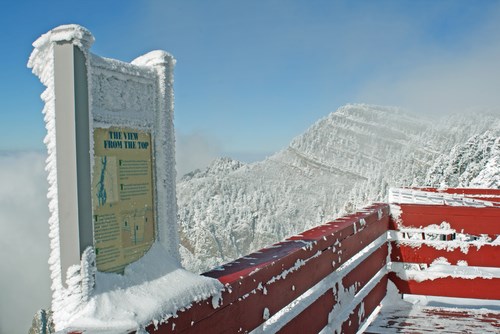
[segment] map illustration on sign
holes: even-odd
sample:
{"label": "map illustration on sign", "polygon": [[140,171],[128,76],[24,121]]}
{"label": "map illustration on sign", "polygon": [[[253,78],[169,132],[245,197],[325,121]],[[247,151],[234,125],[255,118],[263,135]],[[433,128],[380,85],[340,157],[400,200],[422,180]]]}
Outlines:
{"label": "map illustration on sign", "polygon": [[111,127],[106,129],[100,128],[94,129],[94,169],[92,187],[95,249],[97,270],[107,272],[123,272],[126,265],[137,260],[147,252],[155,240],[155,228],[152,171],[151,137],[149,133],[128,128]]}
{"label": "map illustration on sign", "polygon": [[102,156],[94,163],[99,166],[97,166],[96,170],[99,171],[99,175],[95,175],[99,178],[96,189],[97,193],[96,194],[98,202],[98,207],[104,206],[108,202],[112,203],[117,202],[119,197],[118,190],[118,180],[115,172],[117,168],[116,163],[116,158],[112,156]]}

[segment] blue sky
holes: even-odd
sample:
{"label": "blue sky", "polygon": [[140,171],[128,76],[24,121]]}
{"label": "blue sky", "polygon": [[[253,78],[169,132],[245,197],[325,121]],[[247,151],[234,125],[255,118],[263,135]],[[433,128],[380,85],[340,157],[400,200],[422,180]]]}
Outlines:
{"label": "blue sky", "polygon": [[215,156],[223,154],[249,160],[280,150],[317,120],[350,101],[402,106],[415,111],[429,113],[479,105],[499,106],[498,88],[500,83],[500,1],[283,1],[54,1],[12,1],[3,3],[0,18],[1,44],[0,79],[0,150],[42,150],[45,131],[41,111],[43,106],[39,96],[44,88],[26,66],[32,42],[42,34],[61,24],[76,23],[87,27],[97,40],[90,51],[102,56],[129,61],[151,50],[163,49],[172,53],[178,60],[175,73],[175,122],[179,143],[187,143],[191,156],[197,155],[196,148]]}

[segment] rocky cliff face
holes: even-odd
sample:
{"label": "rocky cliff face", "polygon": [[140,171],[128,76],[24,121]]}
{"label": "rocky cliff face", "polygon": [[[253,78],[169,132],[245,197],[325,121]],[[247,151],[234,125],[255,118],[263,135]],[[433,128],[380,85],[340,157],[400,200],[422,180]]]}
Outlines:
{"label": "rocky cliff face", "polygon": [[[263,161],[247,165],[228,159],[218,159],[204,171],[196,171],[184,177],[177,185],[182,258],[184,266],[194,271],[204,271],[327,221],[374,201],[384,200],[390,186],[446,185],[451,186],[466,185],[458,182],[454,172],[444,172],[448,163],[455,160],[470,165],[466,178],[472,186],[476,174],[487,178],[498,171],[498,148],[485,149],[493,143],[498,143],[499,115],[495,114],[478,114],[451,116],[437,121],[414,116],[396,108],[358,104],[344,106],[314,124],[303,134],[294,139],[288,147]],[[463,161],[463,150],[474,152],[478,146],[489,153]],[[474,138],[476,144],[467,144],[469,138]],[[473,168],[471,161],[482,161]],[[481,137],[489,129],[488,139]],[[468,146],[461,150],[460,145]]]}

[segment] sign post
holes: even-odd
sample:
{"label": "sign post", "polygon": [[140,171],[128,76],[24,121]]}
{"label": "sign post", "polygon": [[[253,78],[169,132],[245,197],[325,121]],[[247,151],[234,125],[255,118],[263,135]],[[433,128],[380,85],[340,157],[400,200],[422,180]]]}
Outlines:
{"label": "sign post", "polygon": [[[54,74],[55,106],[54,110],[55,132],[55,142],[57,155],[56,168],[57,178],[58,208],[60,254],[61,270],[63,283],[66,279],[66,273],[69,266],[80,263],[80,256],[86,248],[93,245],[91,212],[90,183],[91,174],[90,169],[90,158],[89,123],[88,84],[86,58],[83,52],[69,41],[61,41],[54,45]],[[89,46],[92,42],[92,36],[84,33],[82,42]]]}

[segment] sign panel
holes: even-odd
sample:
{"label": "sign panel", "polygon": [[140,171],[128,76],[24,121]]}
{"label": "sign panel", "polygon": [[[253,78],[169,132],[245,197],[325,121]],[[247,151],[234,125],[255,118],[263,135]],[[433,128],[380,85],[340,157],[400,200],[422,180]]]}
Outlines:
{"label": "sign panel", "polygon": [[151,134],[146,132],[124,127],[94,128],[94,168],[92,184],[93,214],[95,248],[97,270],[105,272],[115,272],[122,273],[126,265],[139,259],[148,251],[155,239],[155,229],[153,188]]}

